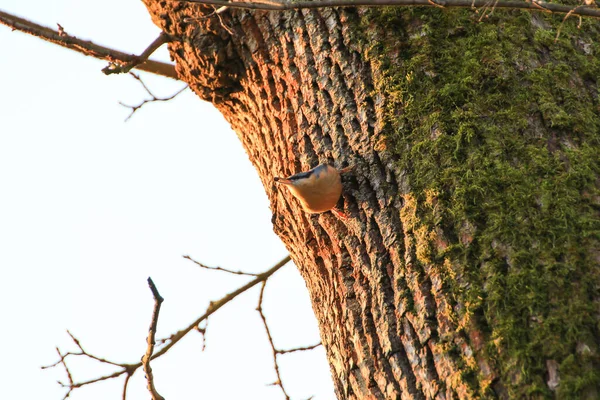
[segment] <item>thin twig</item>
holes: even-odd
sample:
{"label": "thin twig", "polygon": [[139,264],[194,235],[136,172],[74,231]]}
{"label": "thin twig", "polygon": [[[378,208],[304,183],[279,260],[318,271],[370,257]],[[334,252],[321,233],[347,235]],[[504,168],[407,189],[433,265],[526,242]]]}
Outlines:
{"label": "thin twig", "polygon": [[212,17],[212,16],[220,14],[227,10],[228,8],[227,6],[223,6],[218,8],[213,6],[214,10],[214,11],[208,14],[196,17],[188,17],[184,18],[184,22],[189,23],[187,22],[199,21],[207,19]]}
{"label": "thin twig", "polygon": [[495,0],[494,5],[492,8],[491,12],[489,13],[488,18],[491,14],[492,15],[496,8],[498,3],[499,3],[499,0]]}
{"label": "thin twig", "polygon": [[191,261],[200,267],[206,269],[219,271],[226,272],[232,274],[238,275],[253,276],[257,276],[260,274],[251,273],[240,271],[236,271],[224,268],[218,266],[214,267],[212,266],[208,266],[193,259],[190,256],[186,255],[182,257]]}
{"label": "thin twig", "polygon": [[[72,376],[72,375],[65,361],[65,358],[61,353],[58,347],[56,348],[58,355],[59,353],[60,360],[60,364],[62,364],[64,368],[68,378],[69,383],[68,387],[71,388],[74,386],[74,382]],[[70,394],[72,390],[73,389],[69,389],[63,398],[63,400],[67,398]],[[61,382],[59,380],[59,384],[64,387],[65,385]]]}
{"label": "thin twig", "polygon": [[151,97],[151,99],[146,99],[137,105],[134,106],[125,104],[121,102],[118,103],[123,106],[131,109],[130,113],[125,120],[125,122],[129,120],[137,110],[138,110],[148,103],[157,102],[169,101],[176,97],[189,87],[186,85],[172,95],[167,97],[156,97],[150,90],[140,77],[131,71],[129,74],[135,78],[141,84],[144,89]]}
{"label": "thin twig", "polygon": [[535,7],[536,11],[541,11],[549,14],[552,12],[546,8],[540,1],[535,0],[531,0],[531,4]]}
{"label": "thin twig", "polygon": [[123,73],[128,73],[132,69],[138,65],[146,61],[159,47],[168,42],[168,35],[162,31],[157,38],[138,56],[135,57],[135,59],[125,64],[121,64],[111,63],[106,67],[101,70],[107,75]]}
{"label": "thin twig", "polygon": [[[56,349],[60,359],[55,363],[40,368],[45,369],[53,368],[59,365],[62,365],[68,377],[68,385],[60,381],[58,383],[63,387],[68,389],[63,398],[64,399],[68,398],[75,389],[91,384],[118,377],[126,373],[126,378],[124,386],[124,394],[125,392],[129,378],[139,366],[128,364],[123,364],[110,361],[87,352],[83,347],[78,339],[69,331],[67,332],[81,352],[73,352],[61,353],[58,347]],[[83,356],[97,361],[101,363],[112,365],[122,369],[113,373],[85,381],[75,382],[66,361],[71,356]]]}
{"label": "thin twig", "polygon": [[286,400],[289,400],[290,398],[285,389],[281,377],[277,358],[279,354],[274,344],[267,321],[262,309],[262,305],[265,287],[266,287],[266,280],[262,284],[260,292],[258,304],[256,309],[259,313],[267,334],[268,340],[272,350],[274,367],[275,373],[276,373],[277,381],[272,384],[278,386],[279,386],[284,395]]}
{"label": "thin twig", "polygon": [[[79,348],[80,352],[68,352],[64,354],[61,354],[61,358],[56,363],[41,367],[42,369],[46,369],[51,368],[63,363],[63,360],[70,356],[84,356],[95,360],[99,362],[111,365],[121,367],[129,365],[127,364],[117,363],[94,355],[84,350],[79,340],[67,329],[67,333],[76,345]],[[69,380],[72,380],[69,375]],[[59,349],[56,350],[60,353]]]}
{"label": "thin twig", "polygon": [[219,309],[239,295],[258,284],[265,281],[273,274],[284,266],[291,260],[290,256],[287,256],[280,261],[272,268],[260,274],[254,279],[246,284],[217,301],[211,302],[206,312],[187,327],[177,332],[169,337],[169,343],[167,344],[153,356],[153,359],[163,355],[186,335],[203,321]]}
{"label": "thin twig", "polygon": [[[369,7],[392,6],[415,6],[461,8],[481,8],[488,7],[489,0],[437,0],[433,2],[429,0],[321,0],[317,1],[305,0],[294,1],[278,0],[243,1],[211,0],[183,0],[183,2],[222,6],[233,8],[269,10],[286,10],[311,9],[333,7],[351,7],[364,6]],[[542,10],[546,12],[565,14],[572,10],[577,9],[573,14],[594,18],[600,18],[600,10],[594,7],[575,7],[542,1],[530,1],[501,0],[496,4],[496,8],[520,9],[532,11]],[[172,2],[181,0],[168,0]]]}
{"label": "thin twig", "polygon": [[125,379],[123,389],[122,396],[122,400],[126,400],[127,393],[127,389],[129,381],[132,376],[132,374],[127,374]]}
{"label": "thin twig", "polygon": [[583,6],[579,6],[570,11],[566,14],[557,30],[557,33],[554,41],[555,43],[558,41],[562,28],[565,23],[565,22],[570,16],[574,14],[577,9],[578,8],[585,7]]}
{"label": "thin twig", "polygon": [[147,387],[153,400],[165,400],[157,391],[155,387],[153,373],[150,364],[155,344],[155,339],[158,320],[161,305],[164,300],[160,294],[150,276],[148,279],[148,284],[152,292],[155,302],[150,325],[147,341],[147,349],[145,354],[142,358],[142,363],[148,384]]}
{"label": "thin twig", "polygon": [[432,6],[440,8],[445,8],[445,6],[444,5],[439,3],[438,1],[434,0],[428,0],[428,1]]}
{"label": "thin twig", "polygon": [[321,345],[320,343],[309,346],[283,350],[277,349],[274,343],[267,320],[262,308],[264,293],[267,281],[265,279],[262,283],[258,301],[257,310],[263,323],[272,352],[274,370],[276,374],[277,380],[272,384],[278,386],[279,386],[286,400],[289,400],[290,398],[284,387],[280,372],[278,361],[278,356],[280,355],[287,354],[299,351],[304,351],[311,350]]}
{"label": "thin twig", "polygon": [[482,11],[482,13],[478,21],[479,22],[480,22],[485,18],[489,18],[490,14],[491,16],[492,14],[495,9],[497,5],[499,0],[495,0],[495,1],[491,9],[488,14],[488,10],[490,9],[490,5],[492,5],[492,1],[488,1]]}
{"label": "thin twig", "polygon": [[[216,15],[219,20],[221,26],[232,36],[234,36],[234,34],[231,28],[229,28],[225,22],[223,20],[220,13],[216,13]],[[220,7],[223,8],[227,8],[225,7]]]}
{"label": "thin twig", "polygon": [[278,349],[276,350],[277,354],[287,354],[300,351],[306,351],[314,349],[322,345],[322,343],[318,343],[310,346],[300,347],[284,350],[280,350]]}
{"label": "thin twig", "polygon": [[[59,25],[59,29],[55,30],[51,28],[40,25],[26,19],[18,17],[0,10],[0,24],[5,25],[14,30],[21,31],[58,45],[71,49],[88,56],[108,61],[115,64],[125,65],[139,60],[138,56],[126,53],[106,47],[98,45],[90,41],[79,39],[66,33],[63,27]],[[136,69],[178,80],[178,76],[175,70],[175,65],[146,59],[145,61],[140,64],[135,66]]]}

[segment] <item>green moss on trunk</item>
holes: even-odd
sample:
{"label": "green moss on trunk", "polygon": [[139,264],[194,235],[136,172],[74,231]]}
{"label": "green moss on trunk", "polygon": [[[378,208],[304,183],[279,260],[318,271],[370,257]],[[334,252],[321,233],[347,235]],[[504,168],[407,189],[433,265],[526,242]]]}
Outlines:
{"label": "green moss on trunk", "polygon": [[[553,42],[562,18],[521,12],[498,12],[479,24],[480,15],[467,10],[412,9],[388,8],[367,10],[360,19],[364,33],[377,28],[387,36],[386,41],[372,45],[368,53],[380,76],[376,89],[386,94],[388,100],[385,111],[386,133],[393,144],[400,168],[406,172],[419,221],[412,229],[415,233],[438,232],[437,239],[424,240],[421,262],[445,266],[445,287],[464,308],[462,318],[473,320],[484,333],[487,344],[482,351],[493,363],[510,398],[542,397],[579,398],[600,395],[599,321],[600,277],[600,107],[597,82],[600,75],[600,38],[598,21],[584,20],[581,29],[577,30],[577,19],[567,20],[557,43]],[[468,370],[474,397],[495,395],[478,370]],[[548,385],[551,365],[558,365],[559,386]],[[435,245],[441,234],[446,245]]]}

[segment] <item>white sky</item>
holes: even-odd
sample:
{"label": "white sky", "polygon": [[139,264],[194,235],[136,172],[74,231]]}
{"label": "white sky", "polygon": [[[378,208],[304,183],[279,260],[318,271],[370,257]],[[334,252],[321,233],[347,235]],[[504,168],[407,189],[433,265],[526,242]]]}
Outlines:
{"label": "white sky", "polygon": [[[286,255],[286,250],[272,231],[267,200],[259,180],[233,132],[217,111],[188,91],[171,102],[148,104],[125,123],[129,111],[117,102],[136,104],[148,97],[138,82],[127,76],[104,76],[100,70],[107,64],[0,26],[0,341],[3,345],[0,367],[2,399],[61,399],[65,391],[55,381],[67,379],[62,369],[42,371],[39,366],[57,361],[56,348],[76,350],[65,332],[69,328],[90,352],[121,362],[137,362],[143,354],[153,301],[145,280],[150,275],[165,299],[160,315],[158,338],[184,327],[204,312],[210,300],[217,300],[249,279],[199,269],[181,256],[187,254],[204,263],[255,272],[266,270]],[[195,331],[153,365],[158,391],[168,399],[283,399],[280,389],[267,385],[275,380],[270,350],[256,307],[258,286],[210,317],[206,350],[201,352],[201,336]],[[140,1],[126,0],[82,1],[3,0],[0,9],[54,28],[58,22],[72,35],[127,52],[139,53],[159,34]],[[288,348],[313,344],[320,339],[304,284],[292,263],[268,281],[264,306],[277,347]],[[292,398],[334,399],[323,348],[314,351],[280,357],[284,382]],[[72,399],[121,399],[121,379],[74,391]],[[168,96],[180,88],[183,83],[142,73],[143,80],[159,96]],[[108,372],[93,363],[72,360],[71,370],[78,381]],[[149,399],[142,371],[138,371],[129,385],[128,400]],[[153,58],[169,62],[165,46]]]}

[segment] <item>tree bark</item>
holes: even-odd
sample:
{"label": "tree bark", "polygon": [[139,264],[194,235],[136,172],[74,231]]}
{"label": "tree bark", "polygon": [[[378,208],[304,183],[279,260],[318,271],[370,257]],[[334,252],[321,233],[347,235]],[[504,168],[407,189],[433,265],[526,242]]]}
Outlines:
{"label": "tree bark", "polygon": [[[259,174],[270,201],[275,232],[281,237],[307,284],[330,365],[337,396],[341,399],[518,398],[530,397],[597,398],[600,382],[599,335],[600,325],[600,125],[597,78],[600,74],[598,26],[586,21],[578,32],[573,21],[565,22],[558,43],[552,43],[562,18],[514,12],[492,14],[483,25],[477,22],[481,15],[467,10],[375,9],[351,8],[272,12],[232,10],[202,20],[213,8],[179,2],[144,0],[155,23],[172,38],[169,48],[179,74],[201,98],[212,102],[232,125]],[[308,216],[290,194],[275,187],[272,178],[307,170],[321,162],[356,167],[344,180],[343,207],[347,221],[329,213]]]}

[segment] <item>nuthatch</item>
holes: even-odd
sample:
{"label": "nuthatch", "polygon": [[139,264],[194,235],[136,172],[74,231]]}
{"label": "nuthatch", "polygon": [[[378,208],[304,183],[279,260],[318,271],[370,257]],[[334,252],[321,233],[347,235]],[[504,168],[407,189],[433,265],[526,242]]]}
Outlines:
{"label": "nuthatch", "polygon": [[349,171],[353,167],[348,167],[339,171],[335,168],[327,164],[321,164],[316,167],[308,171],[299,173],[285,178],[274,177],[275,182],[285,185],[290,191],[301,203],[304,210],[310,213],[321,213],[333,209],[342,195],[342,186],[340,174]]}

